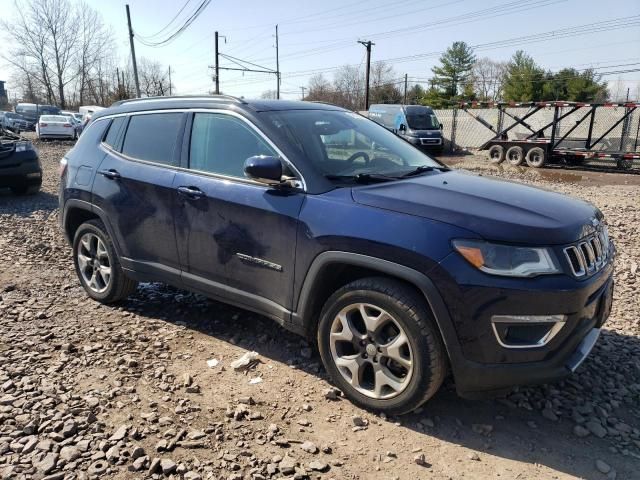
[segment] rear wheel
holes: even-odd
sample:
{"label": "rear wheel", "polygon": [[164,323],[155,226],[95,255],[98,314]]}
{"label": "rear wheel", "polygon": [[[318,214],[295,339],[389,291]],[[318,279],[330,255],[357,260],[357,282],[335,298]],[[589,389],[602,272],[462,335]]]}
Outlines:
{"label": "rear wheel", "polygon": [[539,147],[535,147],[530,149],[527,153],[526,157],[526,161],[528,165],[535,168],[539,168],[543,166],[546,162],[546,157],[545,153],[543,149]]}
{"label": "rear wheel", "polygon": [[354,281],[334,293],[327,301],[322,311],[318,331],[318,345],[323,362],[333,381],[351,401],[364,408],[382,411],[392,415],[407,413],[416,408],[433,396],[442,383],[446,372],[446,358],[444,348],[430,311],[422,298],[410,288],[399,282],[385,278],[372,277]]}
{"label": "rear wheel", "polygon": [[127,277],[122,269],[117,253],[103,223],[99,220],[95,219],[82,224],[75,233],[73,245],[73,256],[76,272],[82,285],[89,296],[94,299],[103,303],[113,303],[125,299],[137,289],[137,282]]}
{"label": "rear wheel", "polygon": [[494,164],[499,164],[503,162],[505,158],[503,146],[499,145],[494,145],[489,148],[488,153],[488,157],[490,162]]}
{"label": "rear wheel", "polygon": [[523,151],[522,147],[518,146],[511,146],[507,151],[505,156],[507,161],[514,166],[518,166],[522,164],[525,160]]}

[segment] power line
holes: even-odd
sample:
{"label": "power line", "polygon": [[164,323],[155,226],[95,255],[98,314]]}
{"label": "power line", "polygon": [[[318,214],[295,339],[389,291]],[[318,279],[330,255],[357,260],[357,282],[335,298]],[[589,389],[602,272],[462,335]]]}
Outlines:
{"label": "power line", "polygon": [[187,19],[176,31],[164,39],[156,42],[151,42],[139,36],[139,41],[144,45],[156,48],[161,47],[170,43],[181,35],[200,15],[208,6],[212,0],[203,0],[193,13]]}
{"label": "power line", "polygon": [[149,40],[153,38],[158,36],[170,26],[178,17],[184,10],[191,1],[192,0],[187,0],[172,19],[160,30],[154,34],[149,36],[139,36],[145,40]]}

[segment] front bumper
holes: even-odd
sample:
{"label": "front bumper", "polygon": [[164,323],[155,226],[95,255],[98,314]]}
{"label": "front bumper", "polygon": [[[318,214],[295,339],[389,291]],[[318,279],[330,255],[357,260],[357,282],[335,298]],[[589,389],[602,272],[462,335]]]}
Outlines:
{"label": "front bumper", "polygon": [[0,160],[0,188],[15,187],[19,188],[29,186],[41,185],[42,181],[42,171],[36,152],[32,151],[14,153],[12,157]]}
{"label": "front bumper", "polygon": [[[445,339],[458,392],[461,396],[474,397],[483,392],[500,390],[519,385],[544,383],[560,379],[575,371],[591,351],[610,312],[613,286],[613,257],[605,268],[589,279],[578,281],[564,275],[559,275],[529,279],[511,279],[488,276],[477,271],[455,255],[445,260],[440,266],[457,273],[457,278],[447,280],[443,270],[432,277],[446,303],[455,332],[455,339]],[[553,315],[564,314],[567,322],[548,343],[529,348],[505,348],[492,327],[492,318],[497,315]]]}

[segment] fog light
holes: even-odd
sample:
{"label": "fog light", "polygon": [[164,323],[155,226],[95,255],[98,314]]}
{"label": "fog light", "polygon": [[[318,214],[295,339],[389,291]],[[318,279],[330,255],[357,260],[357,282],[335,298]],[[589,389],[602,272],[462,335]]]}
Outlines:
{"label": "fog light", "polygon": [[496,315],[491,318],[492,327],[497,340],[500,345],[506,348],[537,348],[545,346],[556,336],[566,323],[567,319],[567,315]]}

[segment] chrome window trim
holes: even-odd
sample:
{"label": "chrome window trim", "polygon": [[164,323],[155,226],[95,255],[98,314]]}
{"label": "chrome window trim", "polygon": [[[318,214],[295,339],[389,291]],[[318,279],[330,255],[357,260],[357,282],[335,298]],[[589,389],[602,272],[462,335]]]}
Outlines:
{"label": "chrome window trim", "polygon": [[[174,109],[164,109],[139,111],[111,114],[99,117],[96,121],[124,116],[128,116],[163,113],[207,113],[228,115],[236,118],[242,121],[257,133],[258,136],[277,152],[280,157],[292,170],[298,178],[297,179],[301,184],[301,190],[306,192],[307,188],[306,182],[300,171],[265,133],[261,130],[252,122],[244,116],[234,111],[217,108],[178,108]],[[160,163],[131,157],[121,152],[117,152],[101,141],[101,146],[107,149],[111,152],[131,161],[141,162],[141,163],[169,168],[179,171],[192,173],[234,182],[263,186],[266,189],[272,189],[273,187],[246,177],[239,177],[231,176]]]}

